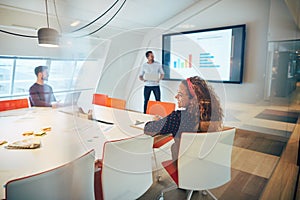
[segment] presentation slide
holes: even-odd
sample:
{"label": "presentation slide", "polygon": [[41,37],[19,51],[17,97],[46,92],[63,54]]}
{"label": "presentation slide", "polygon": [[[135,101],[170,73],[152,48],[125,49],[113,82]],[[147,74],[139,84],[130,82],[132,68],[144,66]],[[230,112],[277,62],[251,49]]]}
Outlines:
{"label": "presentation slide", "polygon": [[170,71],[170,79],[184,79],[188,77],[195,76],[197,75],[202,77],[207,80],[221,80],[230,81],[230,71],[232,48],[232,29],[227,29],[225,30],[218,30],[207,32],[200,32],[187,34],[183,34],[173,35],[170,39],[169,43],[170,57],[169,65]]}

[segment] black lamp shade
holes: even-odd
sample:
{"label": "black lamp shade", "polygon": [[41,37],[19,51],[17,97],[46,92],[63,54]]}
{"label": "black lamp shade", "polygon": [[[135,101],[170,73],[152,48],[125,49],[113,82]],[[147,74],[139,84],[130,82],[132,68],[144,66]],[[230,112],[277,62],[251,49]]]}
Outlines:
{"label": "black lamp shade", "polygon": [[39,46],[50,47],[58,47],[59,45],[59,36],[58,32],[54,29],[50,28],[40,28],[38,31],[38,40]]}

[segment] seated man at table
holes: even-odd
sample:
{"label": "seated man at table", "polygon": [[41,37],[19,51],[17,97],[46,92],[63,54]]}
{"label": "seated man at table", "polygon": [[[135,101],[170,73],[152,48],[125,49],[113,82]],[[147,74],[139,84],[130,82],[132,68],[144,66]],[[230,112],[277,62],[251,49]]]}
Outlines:
{"label": "seated man at table", "polygon": [[52,87],[44,83],[44,82],[48,80],[48,75],[49,77],[48,71],[48,67],[46,66],[37,66],[34,71],[37,77],[37,81],[30,87],[29,92],[30,96],[30,100],[31,106],[48,107],[54,106],[55,105],[54,102],[56,102],[56,99],[53,93]]}

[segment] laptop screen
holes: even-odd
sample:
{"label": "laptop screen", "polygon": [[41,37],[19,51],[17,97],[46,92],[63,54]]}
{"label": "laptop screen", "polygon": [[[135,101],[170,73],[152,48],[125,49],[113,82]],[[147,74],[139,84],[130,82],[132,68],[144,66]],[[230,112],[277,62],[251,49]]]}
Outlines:
{"label": "laptop screen", "polygon": [[79,97],[81,93],[81,91],[76,91],[78,92],[72,92],[67,94],[65,98],[64,105],[64,106],[71,105],[76,105],[78,101]]}

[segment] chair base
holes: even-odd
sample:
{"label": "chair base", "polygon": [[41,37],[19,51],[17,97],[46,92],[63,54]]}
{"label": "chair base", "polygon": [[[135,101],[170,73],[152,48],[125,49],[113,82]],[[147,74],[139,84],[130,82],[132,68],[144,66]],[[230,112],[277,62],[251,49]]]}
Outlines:
{"label": "chair base", "polygon": [[157,182],[160,182],[162,180],[162,176],[158,174],[156,177]]}
{"label": "chair base", "polygon": [[[165,193],[178,188],[178,186],[177,185],[173,185],[167,188],[162,190],[160,195],[157,198],[157,200],[164,200],[164,193]],[[208,194],[215,200],[217,200],[217,198],[208,190],[203,190],[202,193],[202,195],[206,196]],[[193,190],[187,190],[187,196],[186,200],[190,200],[192,196],[193,192]]]}
{"label": "chair base", "polygon": [[[174,185],[170,186],[170,187],[163,190],[162,190],[161,194],[157,197],[157,200],[164,200],[164,193],[165,193],[178,188],[178,187],[177,185]],[[185,199],[189,200],[191,199],[193,192],[193,190],[187,190],[188,194],[187,193],[187,198]]]}
{"label": "chair base", "polygon": [[157,159],[154,148],[153,149],[153,154],[156,167],[155,172],[156,176],[155,177],[157,182],[160,182],[162,178],[161,179],[160,170],[158,168],[158,164]]}
{"label": "chair base", "polygon": [[190,200],[192,196],[193,192],[193,190],[188,190],[187,200]]}
{"label": "chair base", "polygon": [[164,200],[164,193],[166,193],[167,192],[178,188],[177,185],[173,185],[169,187],[162,190],[160,195],[157,197],[157,200]]}
{"label": "chair base", "polygon": [[217,200],[217,198],[208,190],[203,190],[202,193],[202,195],[206,196],[208,194],[215,200]]}

